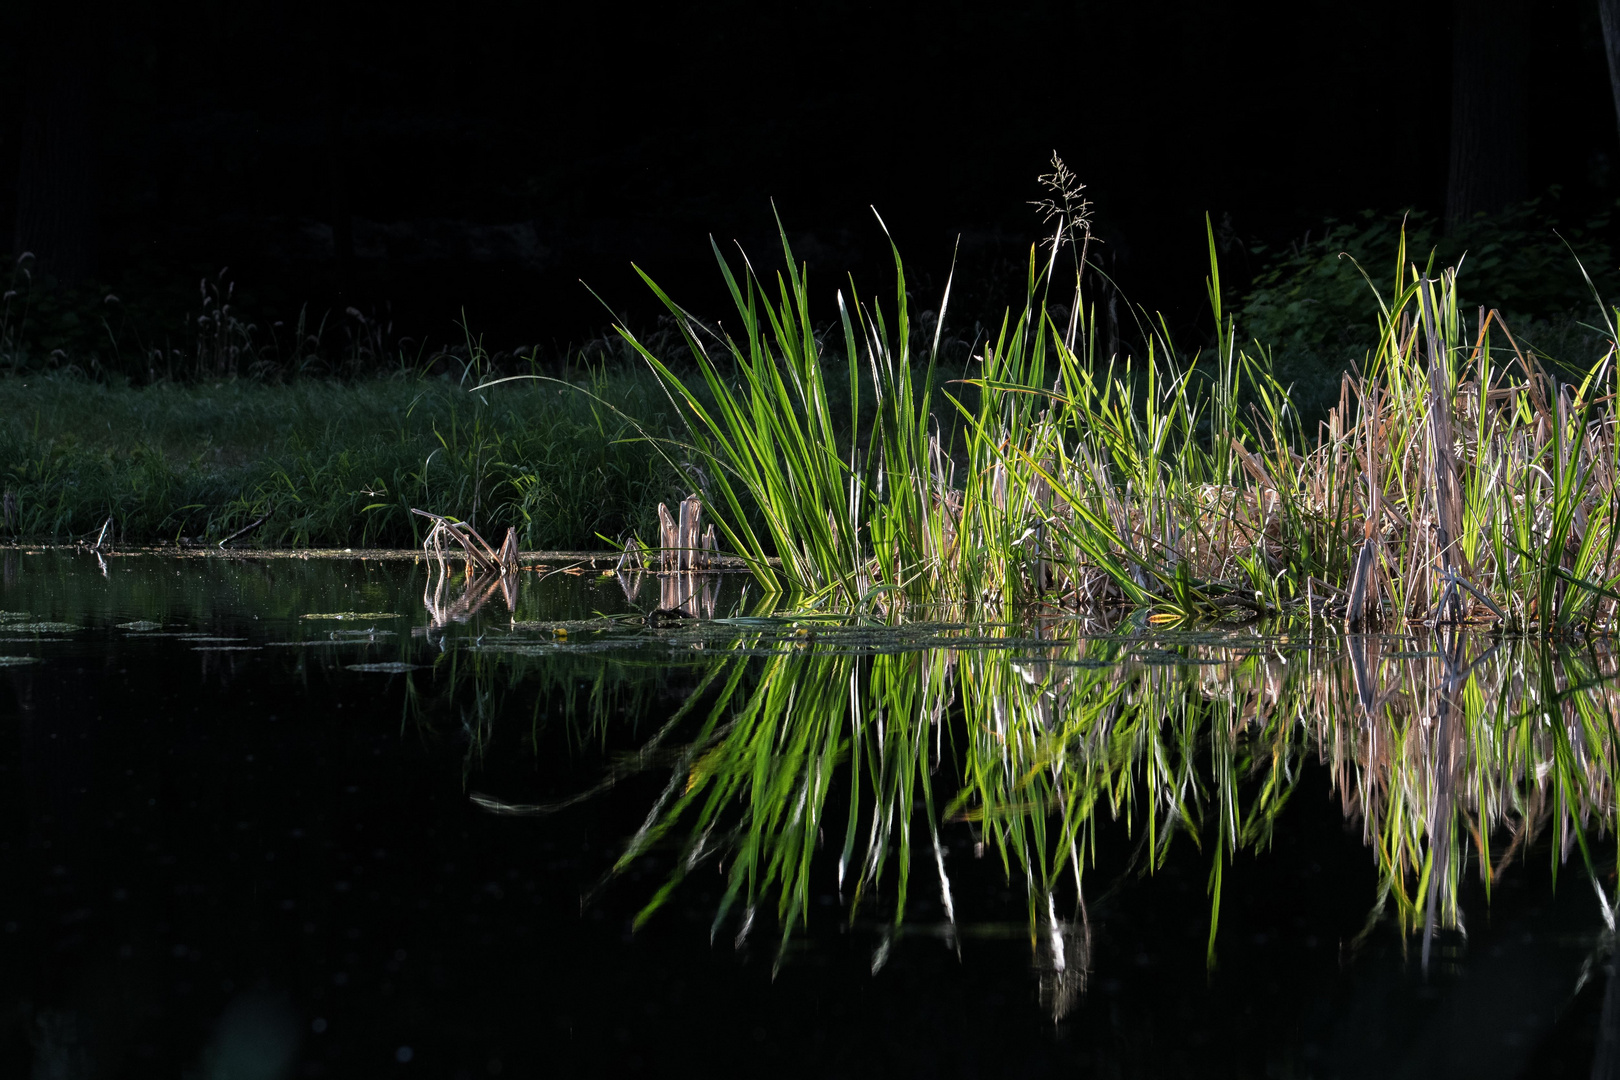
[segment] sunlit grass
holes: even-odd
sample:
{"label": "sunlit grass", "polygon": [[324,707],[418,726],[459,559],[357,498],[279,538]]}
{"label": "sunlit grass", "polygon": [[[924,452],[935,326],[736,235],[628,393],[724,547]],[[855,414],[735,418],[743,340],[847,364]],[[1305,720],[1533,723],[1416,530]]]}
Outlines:
{"label": "sunlit grass", "polygon": [[[1493,311],[1465,328],[1454,272],[1419,266],[1400,249],[1391,289],[1367,288],[1381,328],[1378,347],[1342,382],[1340,400],[1317,431],[1306,432],[1262,345],[1243,346],[1222,309],[1219,270],[1210,238],[1214,346],[1189,355],[1177,349],[1164,325],[1146,322],[1143,356],[1099,356],[1089,320],[1055,324],[1046,296],[1055,259],[1032,247],[1025,300],[978,349],[967,378],[943,386],[935,372],[949,286],[931,340],[916,340],[899,254],[892,302],[864,301],[851,284],[834,292],[841,318],[842,352],[829,349],[811,322],[811,283],[783,239],[784,271],[770,284],[747,266],[739,273],[715,250],[736,309],[729,333],[709,329],[652,284],[682,330],[701,385],[628,333],[686,420],[690,455],[705,465],[710,503],[731,546],[749,559],[762,582],[813,606],[895,611],[919,603],[974,612],[1021,610],[1035,601],[1083,609],[1123,605],[1188,616],[1330,610],[1353,624],[1486,622],[1556,635],[1610,629],[1620,603],[1615,372],[1610,351],[1566,382],[1518,344]],[[845,404],[874,400],[872,417],[839,416],[833,386]]]}

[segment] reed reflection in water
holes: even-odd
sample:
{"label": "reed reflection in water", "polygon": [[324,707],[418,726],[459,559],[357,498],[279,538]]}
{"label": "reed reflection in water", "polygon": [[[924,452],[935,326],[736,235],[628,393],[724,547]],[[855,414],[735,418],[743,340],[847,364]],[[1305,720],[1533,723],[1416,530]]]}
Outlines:
{"label": "reed reflection in water", "polygon": [[[671,777],[616,865],[624,871],[655,846],[677,846],[680,858],[637,919],[645,923],[698,867],[718,862],[726,882],[711,931],[746,940],[762,914],[774,915],[783,947],[806,920],[814,875],[832,873],[850,918],[875,910],[891,929],[903,925],[912,888],[936,890],[953,944],[958,920],[941,830],[964,829],[1023,886],[1030,942],[1042,974],[1042,1000],[1060,1018],[1084,991],[1091,951],[1085,875],[1120,823],[1143,848],[1142,872],[1155,871],[1182,835],[1210,864],[1209,960],[1217,954],[1223,869],[1240,850],[1266,849],[1307,764],[1324,763],[1346,819],[1357,823],[1378,869],[1379,891],[1363,937],[1384,918],[1419,944],[1425,969],[1436,931],[1465,927],[1457,889],[1463,874],[1476,874],[1487,888],[1546,839],[1548,858],[1593,883],[1605,919],[1613,907],[1596,874],[1597,844],[1615,825],[1616,657],[1601,645],[1582,650],[1448,633],[1426,638],[1236,634],[1083,637],[1076,623],[1049,623],[1025,639],[1008,630],[941,630],[927,646],[882,652],[877,631],[759,620],[763,629],[719,649],[678,738],[660,729],[661,761],[679,744]],[[890,936],[883,934],[872,963],[885,963]],[[824,839],[831,866],[816,857]]]}

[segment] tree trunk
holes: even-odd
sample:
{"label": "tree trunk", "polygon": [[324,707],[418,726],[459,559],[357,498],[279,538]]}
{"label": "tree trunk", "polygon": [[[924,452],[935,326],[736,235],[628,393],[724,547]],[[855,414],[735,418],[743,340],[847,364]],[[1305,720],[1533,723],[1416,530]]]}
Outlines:
{"label": "tree trunk", "polygon": [[93,24],[85,4],[63,2],[43,6],[29,28],[27,74],[19,148],[15,240],[17,253],[32,252],[34,260],[31,271],[37,281],[42,274],[71,285],[94,273],[96,256],[96,68]]}
{"label": "tree trunk", "polygon": [[355,302],[354,269],[353,216],[349,161],[349,129],[348,116],[353,90],[349,61],[350,34],[346,16],[337,13],[331,21],[332,32],[322,36],[322,64],[325,76],[324,98],[328,192],[328,204],[333,236],[336,284],[339,295],[347,305]]}
{"label": "tree trunk", "polygon": [[353,220],[349,181],[347,136],[344,111],[341,102],[328,98],[326,119],[329,208],[331,218],[337,286],[340,295],[348,304],[353,302],[354,257],[353,252]]}
{"label": "tree trunk", "polygon": [[1620,125],[1620,0],[1598,0],[1598,4],[1605,49],[1608,62],[1611,90],[1616,112],[1617,125]]}
{"label": "tree trunk", "polygon": [[1448,233],[1480,212],[1489,213],[1526,198],[1528,161],[1523,44],[1524,17],[1520,0],[1455,0],[1453,7],[1452,50],[1452,106],[1449,171],[1446,202],[1446,224]]}

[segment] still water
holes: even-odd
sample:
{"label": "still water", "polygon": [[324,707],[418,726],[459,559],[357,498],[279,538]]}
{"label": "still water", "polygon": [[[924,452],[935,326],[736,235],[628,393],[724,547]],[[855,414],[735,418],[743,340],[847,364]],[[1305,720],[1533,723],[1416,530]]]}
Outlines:
{"label": "still water", "polygon": [[688,1071],[871,1075],[1326,1077],[1619,1076],[1620,986],[1612,990],[1617,661],[1603,642],[1550,647],[1478,636],[1347,637],[1328,627],[1099,625],[1065,618],[995,626],[787,617],[758,606],[737,579],[643,581],[530,568],[509,582],[470,582],[413,558],[187,557],[0,551],[0,1077],[485,1077]]}

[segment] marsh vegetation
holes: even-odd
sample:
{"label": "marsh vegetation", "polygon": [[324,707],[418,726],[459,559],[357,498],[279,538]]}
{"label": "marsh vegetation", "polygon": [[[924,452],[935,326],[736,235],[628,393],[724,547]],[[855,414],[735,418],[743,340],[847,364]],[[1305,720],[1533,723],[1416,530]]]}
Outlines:
{"label": "marsh vegetation", "polygon": [[[1122,604],[1188,620],[1238,610],[1255,615],[1329,610],[1353,624],[1474,623],[1553,635],[1608,629],[1620,600],[1614,333],[1584,367],[1554,369],[1518,342],[1495,309],[1463,310],[1455,270],[1415,262],[1401,242],[1387,286],[1360,267],[1377,313],[1377,345],[1340,380],[1337,402],[1308,428],[1261,344],[1244,345],[1224,309],[1212,231],[1209,282],[1216,336],[1211,349],[1181,353],[1164,325],[1145,322],[1145,356],[1102,356],[1084,290],[1077,284],[1061,321],[1049,290],[1067,252],[1079,283],[1090,228],[1079,210],[1060,219],[1046,252],[1031,248],[1026,301],[977,347],[960,379],[939,380],[939,315],[931,339],[917,334],[898,252],[890,306],[838,290],[843,355],[831,354],[811,318],[811,285],[783,238],[786,270],[771,284],[718,258],[735,303],[734,331],[713,331],[663,295],[703,379],[696,389],[650,347],[638,346],[682,411],[705,489],[727,539],[767,586],[787,589],[807,602],[862,610],[934,603],[962,613],[1013,612],[1037,602],[1080,611]],[[870,394],[874,415],[838,417],[834,381],[847,383],[846,404]]]}
{"label": "marsh vegetation", "polygon": [[[1607,631],[1620,603],[1614,332],[1609,316],[1557,341],[1590,354],[1552,358],[1515,334],[1502,310],[1465,304],[1463,279],[1397,229],[1372,241],[1340,230],[1288,260],[1248,298],[1244,323],[1279,333],[1295,305],[1280,276],[1288,267],[1308,293],[1326,241],[1393,242],[1385,266],[1338,258],[1335,272],[1359,279],[1369,345],[1336,380],[1332,397],[1285,382],[1267,344],[1245,340],[1224,299],[1214,229],[1209,234],[1212,339],[1198,349],[1180,347],[1166,322],[1137,311],[1134,337],[1100,325],[1092,291],[1111,285],[1093,264],[1090,202],[1056,158],[1041,207],[1052,235],[1030,249],[1022,300],[968,338],[950,328],[952,282],[926,311],[896,251],[888,295],[814,285],[782,235],[783,269],[772,279],[715,251],[734,310],[719,322],[696,316],[647,279],[667,313],[659,331],[597,344],[594,365],[517,374],[469,335],[464,354],[383,382],[161,382],[136,394],[58,374],[4,382],[6,527],[12,536],[179,543],[417,545],[426,527],[409,509],[423,506],[498,534],[512,526],[522,548],[668,549],[655,508],[699,500],[726,551],[744,560],[763,588],[809,608],[976,618],[1012,616],[1042,605],[1068,610],[1145,609],[1167,620],[1328,613],[1356,627],[1471,624],[1559,636]],[[1483,276],[1509,281],[1488,244]],[[1540,295],[1505,289],[1518,308]]]}

